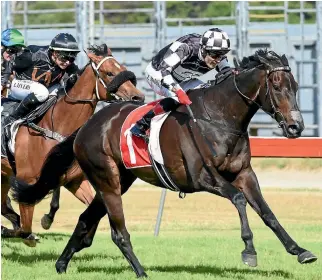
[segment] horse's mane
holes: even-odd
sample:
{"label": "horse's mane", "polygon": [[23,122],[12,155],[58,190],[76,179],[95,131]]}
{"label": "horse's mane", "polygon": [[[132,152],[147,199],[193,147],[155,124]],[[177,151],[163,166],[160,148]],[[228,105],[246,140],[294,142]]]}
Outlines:
{"label": "horse's mane", "polygon": [[[91,45],[88,49],[88,51],[96,55],[96,56],[100,56],[104,57],[108,56],[112,56],[112,52],[111,51],[104,42],[102,45]],[[90,63],[90,60],[86,65],[79,70],[79,75],[82,75],[86,68]]]}
{"label": "horse's mane", "polygon": [[282,66],[289,66],[288,60],[287,59],[285,55],[280,56],[273,51],[269,51],[266,49],[260,49],[255,52],[255,54],[247,57],[244,57],[240,63],[239,61],[239,64],[237,68],[239,71],[245,70],[249,70],[261,65],[265,64],[269,66],[277,67]]}
{"label": "horse's mane", "polygon": [[104,43],[100,45],[93,45],[88,48],[88,52],[89,51],[93,53],[98,56],[102,56],[105,57],[110,55],[111,57],[112,53],[111,51],[105,43]]}

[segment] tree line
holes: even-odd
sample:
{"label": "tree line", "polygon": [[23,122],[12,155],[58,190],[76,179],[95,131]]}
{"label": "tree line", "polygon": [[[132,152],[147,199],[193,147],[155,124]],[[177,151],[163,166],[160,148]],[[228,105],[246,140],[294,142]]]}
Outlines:
{"label": "tree line", "polygon": [[[167,18],[206,18],[224,16],[230,16],[235,14],[235,8],[238,2],[230,1],[167,1],[166,6]],[[153,13],[136,12],[126,13],[122,13],[104,14],[104,24],[120,24],[143,23],[149,23],[153,21]],[[65,23],[71,23],[75,22],[75,12],[54,12],[49,14],[32,14],[28,16],[28,24],[42,24]],[[75,8],[75,1],[27,1],[28,10],[59,9]],[[120,1],[103,1],[103,8],[107,10],[112,9],[130,9],[133,11],[137,8],[153,8],[153,2],[133,1],[122,2]],[[250,11],[250,21],[263,22],[285,22],[283,17],[284,9],[276,11]],[[275,2],[269,1],[255,1],[248,4],[251,6],[284,6],[284,1],[279,1]],[[198,24],[206,25],[215,24],[236,24],[233,20],[207,21]],[[290,13],[288,21],[292,24],[296,24],[300,23],[300,13]],[[304,19],[305,23],[314,23],[316,20],[315,13],[304,13]],[[24,5],[23,1],[13,1],[14,11],[20,11],[24,9]],[[23,15],[17,13],[14,17],[14,25],[23,25]],[[296,9],[300,8],[300,1],[288,1],[289,9]],[[304,8],[315,8],[316,1],[304,1]],[[95,10],[100,9],[100,1],[95,1]],[[196,25],[196,22],[184,22],[184,25]],[[99,15],[95,15],[95,23],[99,23]],[[170,22],[168,25],[177,25]]]}

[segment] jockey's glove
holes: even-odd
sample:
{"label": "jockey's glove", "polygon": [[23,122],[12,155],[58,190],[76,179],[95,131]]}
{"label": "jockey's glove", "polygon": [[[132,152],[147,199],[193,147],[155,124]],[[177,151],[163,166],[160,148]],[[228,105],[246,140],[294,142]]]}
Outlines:
{"label": "jockey's glove", "polygon": [[181,89],[177,89],[179,90],[176,90],[175,94],[176,94],[180,103],[186,105],[190,105],[192,103],[185,91]]}

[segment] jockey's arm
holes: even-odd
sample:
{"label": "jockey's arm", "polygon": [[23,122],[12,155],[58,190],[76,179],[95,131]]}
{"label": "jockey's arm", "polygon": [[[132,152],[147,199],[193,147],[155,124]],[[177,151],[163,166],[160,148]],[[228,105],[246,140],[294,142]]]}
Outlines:
{"label": "jockey's arm", "polygon": [[73,74],[79,74],[79,70],[80,71],[78,67],[75,63],[73,63],[66,69],[66,73],[70,76]]}
{"label": "jockey's arm", "polygon": [[74,63],[73,62],[66,70],[66,74],[70,77],[67,80],[65,87],[65,90],[68,91],[73,87],[77,80],[79,76],[80,70],[76,64]]}
{"label": "jockey's arm", "polygon": [[182,63],[182,62],[186,60],[190,53],[190,49],[188,45],[183,43],[178,46],[175,41],[171,46],[165,55],[162,62],[161,62],[160,66],[162,78],[161,83],[163,86],[167,88],[171,91],[175,92],[180,89],[182,90],[182,89],[179,84],[175,81],[172,75],[173,69],[174,69]]}
{"label": "jockey's arm", "polygon": [[25,69],[30,67],[33,63],[32,58],[32,54],[29,49],[25,49],[20,52],[16,54],[12,61],[13,66],[13,70],[14,69],[18,71],[21,71]]}
{"label": "jockey's arm", "polygon": [[216,71],[219,72],[221,72],[223,69],[230,68],[230,65],[226,56],[224,56],[221,61],[220,61],[216,67]]}

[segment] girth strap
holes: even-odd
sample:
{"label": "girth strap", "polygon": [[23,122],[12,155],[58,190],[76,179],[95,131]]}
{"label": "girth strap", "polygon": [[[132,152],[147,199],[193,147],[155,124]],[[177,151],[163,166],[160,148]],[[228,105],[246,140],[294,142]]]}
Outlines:
{"label": "girth strap", "polygon": [[51,139],[56,140],[59,142],[60,142],[64,141],[66,137],[58,133],[41,127],[36,125],[35,123],[29,122],[27,124],[28,128],[29,127],[40,133],[42,135],[46,137]]}

